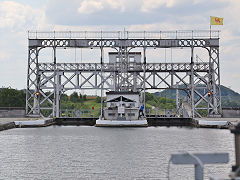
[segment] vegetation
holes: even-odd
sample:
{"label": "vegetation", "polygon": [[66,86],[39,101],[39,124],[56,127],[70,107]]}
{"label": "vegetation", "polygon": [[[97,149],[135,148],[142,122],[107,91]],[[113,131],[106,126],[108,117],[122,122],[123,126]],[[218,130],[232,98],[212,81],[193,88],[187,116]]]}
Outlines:
{"label": "vegetation", "polygon": [[[87,96],[85,95],[77,94],[79,93],[75,92],[68,96],[65,94],[62,95],[61,104],[62,109],[65,114],[66,112],[65,110],[75,109],[73,110],[81,110],[81,116],[85,116],[90,117],[88,116],[98,117],[100,114],[101,103],[100,105],[101,99],[102,98],[98,97],[95,99],[87,99]],[[100,102],[99,100],[100,98]]]}
{"label": "vegetation", "polygon": [[[222,107],[240,107],[240,94],[232,90],[231,89],[221,85],[220,87],[221,91],[221,97]],[[176,98],[176,90],[170,89],[168,89],[163,91],[154,93],[156,96],[160,97],[164,97],[175,100]],[[186,95],[185,91],[181,90],[179,90],[179,97],[183,99]],[[203,90],[199,92],[202,94],[205,92]],[[180,88],[182,87],[181,85]]]}
{"label": "vegetation", "polygon": [[25,100],[26,96],[24,91],[20,90],[19,91],[14,89],[8,88],[3,88],[1,89],[0,90],[0,107],[25,107]]}
{"label": "vegetation", "polygon": [[[159,97],[153,94],[147,92],[146,95],[146,111],[152,114],[159,113],[159,114],[163,114],[165,109],[171,110],[172,109],[176,109],[176,102],[175,100],[164,97]],[[157,111],[159,112],[156,112]]]}
{"label": "vegetation", "polygon": [[[101,98],[99,97],[88,99],[86,95],[78,94],[77,92],[73,92],[73,93],[69,95],[66,94],[62,94],[61,101],[61,105],[63,110],[80,110],[86,113],[82,116],[88,116],[93,115],[92,116],[96,117],[100,115],[101,102]],[[164,90],[164,91],[153,93],[146,93],[146,109],[154,114],[156,109],[161,113],[164,109],[176,109],[175,95],[176,91],[174,90]],[[24,90],[19,90],[8,88],[0,88],[0,107],[25,107],[26,95]],[[222,101],[222,107],[240,107],[240,94],[237,93],[226,87],[222,86],[221,85]],[[179,90],[180,98],[184,98],[185,93]],[[46,101],[44,105],[46,106],[50,106],[50,103]],[[206,111],[202,110],[201,114],[206,114]],[[201,104],[198,106],[206,106]],[[50,93],[45,93],[48,94]],[[48,113],[50,112],[45,112]]]}

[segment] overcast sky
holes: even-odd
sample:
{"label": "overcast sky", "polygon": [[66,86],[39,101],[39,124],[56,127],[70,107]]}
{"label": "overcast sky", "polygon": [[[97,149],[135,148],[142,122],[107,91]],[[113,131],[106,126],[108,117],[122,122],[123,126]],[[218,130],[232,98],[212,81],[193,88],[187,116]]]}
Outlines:
{"label": "overcast sky", "polygon": [[[124,30],[122,29],[131,30],[161,31],[172,30],[196,30],[209,29],[210,16],[224,17],[224,26],[215,26],[212,28],[221,30],[220,49],[221,83],[226,86],[240,93],[240,23],[239,19],[240,15],[240,0],[14,0],[0,0],[0,74],[0,87],[10,87],[20,89],[26,88],[28,46],[27,35],[27,30],[36,30],[40,31],[45,30],[49,31],[58,30]],[[156,53],[150,51],[148,59],[153,58],[152,62],[157,62]],[[45,57],[51,60],[51,53]],[[173,57],[177,62],[178,55]],[[69,59],[65,62],[72,62]],[[85,57],[88,57],[87,51]]]}

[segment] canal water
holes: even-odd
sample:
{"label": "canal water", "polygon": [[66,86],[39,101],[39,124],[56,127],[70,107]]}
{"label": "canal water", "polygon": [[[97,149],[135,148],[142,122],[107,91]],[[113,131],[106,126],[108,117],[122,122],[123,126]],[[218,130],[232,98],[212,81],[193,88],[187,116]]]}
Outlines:
{"label": "canal water", "polygon": [[[197,152],[226,152],[230,153],[230,161],[228,164],[210,165],[205,166],[205,178],[210,174],[217,175],[228,175],[234,162],[234,145],[233,136],[229,130],[211,129],[196,129],[171,127],[125,128],[103,128],[86,126],[50,126],[52,127],[39,128],[14,129],[0,132],[0,179],[64,179],[120,179],[124,180],[133,179],[148,179],[152,180],[159,179],[167,179],[168,163],[171,153],[174,153],[187,151],[192,153]],[[193,179],[194,173],[194,169],[192,165],[176,165],[170,164],[169,169],[169,173],[170,179]]]}

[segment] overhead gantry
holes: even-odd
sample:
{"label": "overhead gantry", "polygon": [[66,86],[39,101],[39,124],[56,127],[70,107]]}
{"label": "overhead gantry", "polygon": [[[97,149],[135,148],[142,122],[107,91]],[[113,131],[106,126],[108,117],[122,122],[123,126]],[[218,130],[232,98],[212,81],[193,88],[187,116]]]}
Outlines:
{"label": "overhead gantry", "polygon": [[[26,94],[26,114],[55,117],[61,117],[61,94],[69,90],[83,89],[112,90],[144,91],[150,89],[180,89],[185,91],[187,95],[187,99],[191,107],[192,117],[200,116],[199,109],[207,109],[208,114],[213,116],[221,114],[220,76],[219,61],[219,31],[161,31],[157,32],[137,31],[112,32],[108,31],[91,32],[87,31],[74,32],[70,31],[62,32],[54,32],[28,32],[28,39],[29,43],[28,56],[27,89]],[[183,62],[181,63],[148,63],[146,50],[152,48],[191,48],[191,58],[188,63]],[[56,55],[57,48],[99,48],[101,53],[97,63],[58,63]],[[103,54],[105,48],[111,48],[118,53],[121,62],[114,64],[104,62]],[[127,57],[133,48],[142,48],[143,56],[141,63],[135,63],[129,62]],[[193,53],[195,48],[203,48],[207,50],[209,59],[205,62],[194,62]],[[39,53],[44,48],[52,48],[54,59],[47,62],[40,62]],[[207,104],[205,107],[200,107],[201,103]]]}

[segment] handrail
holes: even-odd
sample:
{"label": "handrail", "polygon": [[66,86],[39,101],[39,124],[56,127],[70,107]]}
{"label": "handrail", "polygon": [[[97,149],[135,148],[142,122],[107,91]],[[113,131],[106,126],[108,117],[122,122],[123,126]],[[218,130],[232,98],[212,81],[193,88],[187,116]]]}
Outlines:
{"label": "handrail", "polygon": [[193,38],[191,39],[202,38],[219,38],[220,34],[220,30],[179,30],[177,31],[122,31],[69,31],[28,31],[28,39],[186,39]]}

